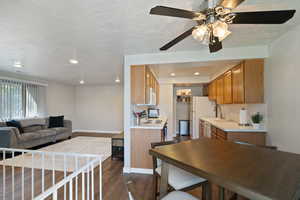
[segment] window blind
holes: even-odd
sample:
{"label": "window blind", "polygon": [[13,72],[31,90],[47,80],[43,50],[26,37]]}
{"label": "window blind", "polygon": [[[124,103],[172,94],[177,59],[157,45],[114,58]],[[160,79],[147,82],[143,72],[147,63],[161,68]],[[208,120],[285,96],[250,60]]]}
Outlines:
{"label": "window blind", "polygon": [[45,87],[33,84],[26,83],[20,82],[13,80],[4,80],[0,79],[0,121],[7,121],[13,119],[17,119],[37,117],[41,115],[41,111],[39,110],[44,110],[45,104],[44,106],[43,98]]}

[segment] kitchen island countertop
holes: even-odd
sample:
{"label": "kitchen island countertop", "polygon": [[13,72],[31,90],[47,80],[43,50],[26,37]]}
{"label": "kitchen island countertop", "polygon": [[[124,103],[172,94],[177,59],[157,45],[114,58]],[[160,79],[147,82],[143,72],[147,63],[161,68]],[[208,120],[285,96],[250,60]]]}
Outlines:
{"label": "kitchen island countertop", "polygon": [[254,126],[240,126],[237,122],[233,121],[226,120],[217,118],[214,118],[200,117],[200,121],[201,120],[205,121],[218,128],[226,132],[254,132],[259,133],[257,132],[266,133],[267,131],[266,129],[262,127],[261,129],[256,129],[252,127]]}

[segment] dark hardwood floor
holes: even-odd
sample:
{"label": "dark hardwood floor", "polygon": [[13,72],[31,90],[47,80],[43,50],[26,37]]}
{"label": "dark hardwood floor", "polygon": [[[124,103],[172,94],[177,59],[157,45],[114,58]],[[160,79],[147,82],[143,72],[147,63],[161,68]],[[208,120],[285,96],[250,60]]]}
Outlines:
{"label": "dark hardwood floor", "polygon": [[[113,160],[109,158],[103,162],[102,168],[103,176],[102,182],[103,192],[103,200],[129,200],[128,195],[124,177],[133,181],[135,189],[140,197],[144,198],[140,200],[153,200],[152,192],[153,190],[152,175],[134,174],[123,174],[123,161],[117,160]],[[21,199],[21,168],[15,168],[15,199]],[[26,199],[31,199],[31,169],[25,169],[25,181],[26,189],[25,193]],[[6,182],[5,182],[7,190],[6,199],[11,199],[11,190],[12,186],[11,179],[11,170],[8,166],[6,169]],[[41,193],[41,170],[35,170],[35,188],[36,194]],[[79,133],[74,135],[74,137],[78,136],[107,137],[111,137],[111,134],[83,134]],[[48,189],[51,185],[52,178],[52,174],[50,171],[46,171],[45,184]],[[0,164],[0,199],[2,199],[3,191],[3,168]],[[200,199],[201,199],[201,188],[197,188],[189,192],[193,195]],[[218,190],[217,186],[213,186],[213,200],[218,200]],[[57,182],[63,178],[63,173],[57,171],[55,175]],[[79,178],[79,195],[79,199],[81,199],[81,178]],[[63,199],[63,189],[61,189],[58,194],[59,198],[57,199]],[[98,172],[99,168],[95,168],[95,180],[98,180]],[[98,199],[99,191],[96,189],[95,192],[95,199]],[[98,186],[99,182],[95,181],[95,188],[100,188]],[[74,189],[74,183],[73,186]]]}

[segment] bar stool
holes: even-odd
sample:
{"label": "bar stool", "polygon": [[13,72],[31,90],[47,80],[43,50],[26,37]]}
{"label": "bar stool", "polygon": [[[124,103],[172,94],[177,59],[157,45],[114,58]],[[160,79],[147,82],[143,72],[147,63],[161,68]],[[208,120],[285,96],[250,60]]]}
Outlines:
{"label": "bar stool", "polygon": [[[186,191],[194,189],[194,188],[202,186],[202,199],[205,200],[210,198],[210,186],[207,180],[200,177],[194,175],[181,169],[171,165],[169,165],[168,183],[171,189],[171,190],[182,191]],[[153,191],[154,199],[157,199],[158,194],[158,180],[161,176],[161,160],[156,158],[157,157],[153,157],[153,185],[154,193]],[[151,147],[154,148],[161,146],[173,144],[177,143],[174,141],[166,141],[168,142],[151,143]]]}

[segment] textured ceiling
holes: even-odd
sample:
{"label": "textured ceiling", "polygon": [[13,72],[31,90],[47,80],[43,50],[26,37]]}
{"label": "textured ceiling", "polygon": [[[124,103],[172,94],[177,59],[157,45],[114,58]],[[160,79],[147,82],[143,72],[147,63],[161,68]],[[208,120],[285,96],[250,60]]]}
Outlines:
{"label": "textured ceiling", "polygon": [[[77,85],[79,79],[85,78],[87,84],[107,84],[114,83],[115,76],[122,75],[123,56],[127,54],[134,54],[158,52],[159,47],[194,25],[193,21],[182,19],[148,15],[150,8],[156,5],[162,5],[193,10],[198,10],[202,0],[122,0],[112,0],[108,1],[98,0],[0,0],[0,70],[14,71],[12,64],[14,60],[21,60],[25,66],[21,71],[26,74]],[[290,29],[296,24],[300,24],[299,11],[295,18],[285,25],[231,25],[233,33],[224,43],[225,48],[230,47],[268,44],[282,34]],[[247,0],[238,9],[243,11],[254,10],[300,9],[300,0]],[[169,51],[199,50],[207,47],[196,42],[190,37]],[[80,64],[75,66],[68,64],[68,60],[72,57],[75,48]]]}
{"label": "textured ceiling", "polygon": [[150,66],[158,78],[171,78],[170,73],[175,73],[177,78],[178,77],[186,77],[184,78],[193,77],[197,77],[193,74],[196,72],[199,72],[199,76],[207,77],[211,77],[212,76],[216,73],[226,68],[233,67],[241,62],[238,60],[235,61],[225,61],[205,62],[183,63],[170,64],[150,65]]}

